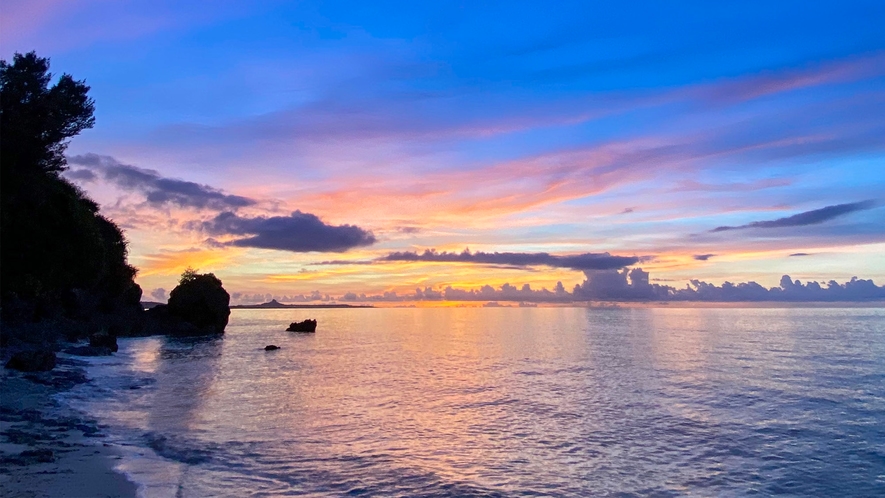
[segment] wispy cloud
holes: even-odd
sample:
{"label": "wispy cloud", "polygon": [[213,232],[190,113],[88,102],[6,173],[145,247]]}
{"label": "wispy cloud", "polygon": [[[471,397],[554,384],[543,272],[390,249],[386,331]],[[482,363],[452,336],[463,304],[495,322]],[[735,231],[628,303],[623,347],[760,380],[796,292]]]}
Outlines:
{"label": "wispy cloud", "polygon": [[125,190],[141,192],[148,203],[155,206],[170,205],[186,208],[225,210],[234,209],[255,205],[256,201],[246,197],[228,194],[209,186],[188,181],[163,177],[156,171],[121,163],[111,156],[104,156],[91,153],[69,157],[67,162],[87,168],[74,170],[67,174],[70,178],[88,181],[96,179],[93,170],[98,171],[105,180]]}
{"label": "wispy cloud", "polygon": [[721,226],[711,230],[711,232],[718,232],[756,228],[766,229],[805,226],[819,224],[854,212],[866,210],[876,207],[876,202],[871,200],[859,202],[833,205],[818,209],[800,213],[788,217],[780,218],[773,220],[752,222],[744,225],[736,226]]}
{"label": "wispy cloud", "polygon": [[493,253],[464,251],[460,253],[426,250],[422,253],[414,252],[393,252],[377,260],[380,261],[405,261],[428,262],[464,263],[513,266],[517,267],[542,266],[557,268],[567,268],[577,270],[597,270],[621,268],[638,263],[641,258],[634,256],[615,256],[608,253],[588,253],[573,255],[554,255],[542,252],[535,253],[497,252]]}

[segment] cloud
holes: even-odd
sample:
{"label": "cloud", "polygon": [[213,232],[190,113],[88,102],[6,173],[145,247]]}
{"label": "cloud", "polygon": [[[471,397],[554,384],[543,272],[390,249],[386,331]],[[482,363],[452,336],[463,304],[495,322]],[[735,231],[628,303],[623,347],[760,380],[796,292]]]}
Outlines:
{"label": "cloud", "polygon": [[800,257],[809,256],[812,254],[808,253],[799,252],[797,253],[793,253],[788,256],[790,257]]}
{"label": "cloud", "polygon": [[569,303],[595,301],[639,302],[658,301],[737,302],[856,302],[885,300],[885,286],[876,286],[872,280],[854,278],[842,284],[832,280],[827,283],[793,281],[788,275],[783,276],[778,287],[767,288],[753,281],[741,283],[725,282],[719,286],[694,279],[684,288],[650,283],[649,273],[639,268],[625,268],[620,270],[585,270],[586,279],[569,293],[559,281],[553,290],[543,289],[535,290],[527,283],[519,287],[506,283],[497,289],[488,284],[476,289],[459,289],[448,286],[440,290],[435,290],[429,287],[415,289],[414,293],[400,294],[390,291],[374,295],[360,294],[349,292],[338,298],[339,302],[352,302],[464,301],[547,303]]}
{"label": "cloud", "polygon": [[376,262],[372,260],[329,260],[315,263],[311,263],[311,265],[342,265],[340,266],[349,265],[371,265]]}
{"label": "cloud", "polygon": [[875,201],[869,200],[859,202],[833,205],[818,209],[800,213],[791,216],[768,221],[759,221],[737,226],[720,226],[710,231],[712,232],[718,232],[754,228],[780,228],[813,225],[823,223],[832,219],[855,212],[874,208],[877,205]]}
{"label": "cloud", "polygon": [[[142,192],[146,197],[147,202],[155,206],[170,204],[185,208],[229,210],[255,205],[256,201],[246,197],[227,194],[209,186],[187,181],[163,177],[156,171],[124,164],[111,157],[89,153],[68,158],[67,162],[99,171],[105,180],[125,190]],[[65,174],[70,178],[85,180],[95,180],[95,173],[87,169],[79,169]]]}
{"label": "cloud", "polygon": [[510,252],[498,253],[490,253],[480,252],[472,253],[467,250],[461,253],[447,252],[437,252],[433,250],[426,250],[422,253],[412,252],[393,252],[384,257],[378,259],[378,261],[408,261],[466,263],[501,265],[521,267],[530,266],[543,266],[581,270],[596,269],[616,269],[635,264],[641,260],[635,256],[614,256],[608,253],[589,253],[560,256],[542,252],[536,253],[514,253]]}
{"label": "cloud", "polygon": [[400,294],[390,291],[374,295],[358,294],[354,292],[349,292],[340,297],[338,301],[351,302],[397,302],[420,301],[501,301],[536,302],[574,302],[573,296],[563,287],[562,282],[558,282],[553,291],[545,289],[535,290],[528,284],[518,287],[506,283],[497,289],[489,285],[483,286],[479,289],[464,290],[448,286],[441,290],[435,290],[430,287],[418,288],[412,294]]}
{"label": "cloud", "polygon": [[225,245],[281,250],[296,252],[343,252],[356,247],[371,245],[377,241],[373,233],[353,225],[341,225],[337,226],[326,224],[315,215],[295,210],[290,216],[274,216],[242,217],[232,212],[224,212],[209,221],[199,223],[196,227],[213,235],[220,236],[248,236],[219,243]]}
{"label": "cloud", "polygon": [[64,176],[69,179],[82,182],[92,182],[97,179],[97,175],[92,171],[88,169],[78,169],[76,170],[68,170],[64,172]]}
{"label": "cloud", "polygon": [[256,293],[252,294],[239,292],[233,292],[231,295],[231,303],[237,305],[248,305],[265,303],[274,300],[284,304],[295,303],[324,302],[328,302],[332,300],[331,296],[327,294],[323,294],[316,290],[308,295],[299,294],[295,295],[276,295],[268,293]]}
{"label": "cloud", "polygon": [[155,301],[160,302],[166,302],[167,298],[165,289],[161,288],[157,288],[152,291],[150,295]]}
{"label": "cloud", "polygon": [[710,259],[711,258],[716,256],[716,254],[696,254],[698,255],[693,255],[693,259],[700,261],[706,261]]}
{"label": "cloud", "polygon": [[575,287],[574,300],[659,301],[749,302],[775,301],[780,302],[811,302],[866,301],[885,299],[885,286],[876,286],[872,280],[859,279],[855,277],[842,285],[832,280],[824,285],[814,281],[803,284],[798,280],[794,281],[787,275],[782,276],[779,287],[767,288],[753,281],[735,284],[727,281],[720,286],[693,279],[685,288],[678,289],[670,286],[650,283],[649,273],[637,268],[620,270],[586,271],[587,281]]}

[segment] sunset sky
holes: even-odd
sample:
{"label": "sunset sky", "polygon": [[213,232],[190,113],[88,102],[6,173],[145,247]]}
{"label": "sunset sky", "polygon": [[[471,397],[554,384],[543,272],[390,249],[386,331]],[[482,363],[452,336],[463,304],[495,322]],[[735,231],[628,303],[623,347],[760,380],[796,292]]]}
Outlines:
{"label": "sunset sky", "polygon": [[4,0],[0,36],[2,58],[33,50],[51,59],[53,72],[85,79],[96,102],[96,126],[70,142],[68,177],[99,202],[103,213],[124,227],[146,299],[161,300],[187,266],[216,273],[238,302],[259,302],[270,295],[289,302],[296,296],[426,292],[503,286],[571,289],[596,271],[643,267],[653,282],[682,288],[693,278],[712,283],[753,281],[776,287],[784,274],[803,281],[845,281],[854,276],[885,284],[885,2],[582,2],[549,4],[538,2],[244,2]]}

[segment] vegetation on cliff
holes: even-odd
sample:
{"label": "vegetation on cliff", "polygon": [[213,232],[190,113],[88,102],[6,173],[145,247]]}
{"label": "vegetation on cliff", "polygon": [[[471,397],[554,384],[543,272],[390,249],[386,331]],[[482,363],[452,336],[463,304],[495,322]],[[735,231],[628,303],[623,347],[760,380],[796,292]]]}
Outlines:
{"label": "vegetation on cliff", "polygon": [[[127,263],[127,243],[120,228],[100,214],[98,206],[76,186],[58,175],[66,169],[65,151],[70,139],[94,124],[94,101],[88,96],[89,86],[64,73],[53,85],[48,60],[32,53],[15,54],[11,63],[0,61],[0,305],[5,326],[54,319],[91,319],[98,315],[140,311],[141,288],[133,281],[137,270]],[[8,329],[4,335],[4,343],[10,334]]]}

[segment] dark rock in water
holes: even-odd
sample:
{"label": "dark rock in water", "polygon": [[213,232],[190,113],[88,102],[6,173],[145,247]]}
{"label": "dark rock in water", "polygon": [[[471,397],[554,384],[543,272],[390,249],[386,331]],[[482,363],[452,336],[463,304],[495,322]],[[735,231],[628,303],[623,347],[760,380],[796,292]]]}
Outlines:
{"label": "dark rock in water", "polygon": [[110,348],[101,346],[93,346],[85,346],[71,347],[64,350],[65,353],[78,356],[111,356],[113,351]]}
{"label": "dark rock in water", "polygon": [[110,334],[105,332],[99,332],[91,335],[89,338],[89,343],[91,347],[103,347],[108,349],[113,352],[117,352],[118,348],[116,336]]}
{"label": "dark rock in water", "polygon": [[222,282],[212,274],[199,274],[192,272],[183,274],[180,284],[171,291],[168,303],[165,307],[159,306],[152,308],[148,313],[166,314],[172,318],[176,318],[193,326],[189,331],[186,326],[170,332],[174,333],[179,332],[183,335],[195,335],[223,333],[228,321],[230,313],[229,303],[231,298],[222,286]]}
{"label": "dark rock in water", "polygon": [[56,356],[53,351],[45,350],[37,350],[33,351],[21,351],[14,354],[4,367],[26,372],[48,371],[53,369],[56,364]]}
{"label": "dark rock in water", "polygon": [[266,350],[264,351],[268,351],[277,350],[281,348],[275,345],[267,345],[264,349]]}
{"label": "dark rock in water", "polygon": [[292,322],[286,330],[293,332],[315,332],[317,325],[317,321],[313,319],[308,319],[301,322]]}

